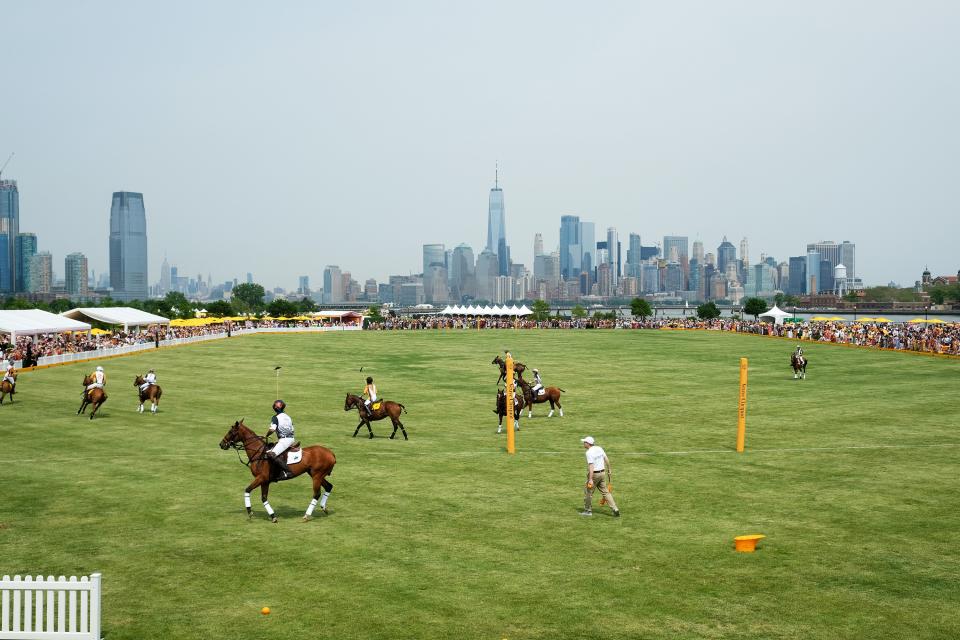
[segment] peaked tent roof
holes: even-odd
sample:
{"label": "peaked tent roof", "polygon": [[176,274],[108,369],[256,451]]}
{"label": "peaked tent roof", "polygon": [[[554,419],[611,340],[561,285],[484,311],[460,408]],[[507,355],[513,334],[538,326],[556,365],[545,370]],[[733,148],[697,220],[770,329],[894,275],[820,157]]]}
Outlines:
{"label": "peaked tent roof", "polygon": [[0,310],[0,332],[18,335],[35,335],[47,333],[59,333],[71,331],[88,331],[92,328],[90,324],[41,310],[31,309],[29,310]]}
{"label": "peaked tent roof", "polygon": [[786,318],[793,317],[793,314],[780,310],[776,304],[770,309],[763,313],[759,314],[759,318],[769,317],[774,319],[775,324],[782,324],[785,317]]}
{"label": "peaked tent roof", "polygon": [[170,323],[169,319],[129,307],[104,307],[100,308],[76,308],[61,314],[65,317],[77,320],[88,319],[111,325],[136,326],[143,326],[155,324],[166,325]]}

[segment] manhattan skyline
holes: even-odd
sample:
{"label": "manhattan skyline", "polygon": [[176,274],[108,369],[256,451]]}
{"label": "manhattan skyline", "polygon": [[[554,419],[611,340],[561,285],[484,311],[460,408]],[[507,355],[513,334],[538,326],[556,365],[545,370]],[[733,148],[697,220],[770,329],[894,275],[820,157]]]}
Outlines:
{"label": "manhattan skyline", "polygon": [[912,283],[927,264],[933,273],[955,273],[960,187],[952,177],[955,151],[960,145],[960,77],[952,70],[960,56],[960,6],[922,2],[903,7],[875,5],[866,16],[860,8],[823,3],[800,6],[694,3],[687,8],[617,4],[589,9],[576,4],[451,6],[441,3],[318,7],[304,3],[271,8],[249,3],[172,4],[155,8],[107,2],[76,6],[40,2],[5,7],[5,22],[15,26],[0,43],[8,89],[0,106],[0,162],[17,152],[2,178],[19,182],[20,229],[37,233],[41,249],[57,259],[82,251],[97,274],[108,269],[106,200],[114,191],[139,191],[149,203],[149,275],[154,282],[164,255],[185,273],[211,272],[217,282],[253,272],[258,283],[295,290],[299,274],[320,283],[325,264],[337,264],[363,278],[419,271],[424,243],[468,244],[477,255],[485,245],[494,162],[507,202],[506,240],[513,260],[533,268],[533,234],[542,233],[545,252],[557,248],[562,214],[594,222],[598,241],[608,227],[641,235],[646,245],[666,236],[688,236],[714,250],[721,238],[749,238],[752,261],[763,252],[785,261],[821,238],[857,242],[857,272],[867,284]]}

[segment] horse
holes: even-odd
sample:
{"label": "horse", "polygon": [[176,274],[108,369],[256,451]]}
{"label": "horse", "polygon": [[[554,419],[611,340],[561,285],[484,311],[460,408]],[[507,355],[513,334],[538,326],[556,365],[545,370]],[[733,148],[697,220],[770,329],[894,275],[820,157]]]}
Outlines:
{"label": "horse", "polygon": [[84,377],[83,381],[83,385],[85,389],[82,403],[76,414],[84,413],[88,404],[93,406],[90,416],[91,421],[100,407],[107,399],[107,395],[103,388],[97,388],[87,391],[86,387],[95,381],[93,374]]}
{"label": "horse", "polygon": [[363,399],[347,392],[344,407],[344,412],[355,408],[359,411],[360,421],[355,430],[353,437],[355,437],[362,426],[367,425],[370,440],[374,437],[371,426],[371,421],[377,421],[389,417],[393,425],[393,431],[389,439],[394,437],[399,427],[405,440],[409,440],[403,424],[399,419],[401,412],[406,413],[404,405],[392,401],[380,400],[372,403],[370,416],[367,414]]}
{"label": "horse", "polygon": [[795,352],[791,356],[791,363],[794,373],[794,379],[800,378],[801,379],[805,379],[805,374],[808,360],[803,356],[798,356]]}
{"label": "horse", "polygon": [[[505,381],[506,377],[506,361],[498,355],[493,360],[491,364],[499,365],[500,371],[500,376],[497,381],[498,386],[501,381]],[[518,378],[522,378],[522,375],[526,368],[524,364],[514,360],[513,367],[514,372]]]}
{"label": "horse", "polygon": [[[0,383],[0,405],[2,405],[4,399],[8,394],[10,397],[10,403],[13,403],[14,387],[10,382],[6,380],[2,380]],[[17,374],[15,372],[12,376],[15,384],[17,378]]]}
{"label": "horse", "polygon": [[[246,426],[241,419],[232,426],[221,441],[219,447],[224,450],[231,448],[245,450],[248,459],[246,463],[255,479],[244,489],[244,501],[248,518],[252,518],[252,512],[250,496],[252,490],[259,486],[261,490],[261,499],[266,512],[274,524],[279,521],[268,500],[269,486],[271,482],[294,478],[307,472],[313,479],[313,497],[303,517],[304,522],[309,521],[319,501],[321,511],[327,515],[326,502],[334,486],[326,478],[332,473],[336,460],[332,450],[318,445],[301,448],[302,456],[299,462],[287,463],[292,475],[286,478],[282,470],[272,466],[266,455],[270,448],[266,437],[259,436]],[[280,455],[287,455],[289,450]]]}
{"label": "horse", "polygon": [[546,402],[550,403],[551,409],[547,417],[553,417],[555,406],[559,411],[560,417],[563,417],[563,411],[560,401],[561,393],[566,392],[559,387],[547,387],[543,389],[543,393],[534,393],[530,384],[521,378],[518,383],[522,389],[525,403],[528,409],[528,418],[532,418],[532,405]]}
{"label": "horse", "polygon": [[[498,429],[497,433],[501,433],[503,426],[503,419],[506,415],[506,393],[504,389],[498,387],[496,406],[494,411],[498,416]],[[515,394],[514,395],[515,402],[514,409],[515,432],[520,430],[520,419],[522,415],[522,410],[524,406],[524,399],[522,394]]]}
{"label": "horse", "polygon": [[154,383],[149,385],[144,389],[140,386],[146,383],[141,375],[136,375],[133,385],[139,390],[139,411],[141,414],[144,410],[144,403],[147,399],[151,401],[151,413],[157,414],[159,401],[162,394],[162,390],[160,386]]}

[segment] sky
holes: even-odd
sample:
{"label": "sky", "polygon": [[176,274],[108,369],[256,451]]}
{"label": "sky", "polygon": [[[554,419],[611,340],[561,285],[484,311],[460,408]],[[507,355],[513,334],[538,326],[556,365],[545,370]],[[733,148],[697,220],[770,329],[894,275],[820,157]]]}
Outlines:
{"label": "sky", "polygon": [[541,232],[547,251],[558,246],[560,215],[573,214],[596,224],[597,239],[616,226],[625,250],[629,233],[639,233],[645,246],[674,234],[702,240],[710,252],[727,236],[736,246],[747,236],[754,263],[762,252],[779,260],[804,253],[807,242],[848,240],[857,243],[857,274],[868,284],[913,284],[927,264],[935,276],[960,270],[956,240],[960,226],[960,2],[855,1],[501,2],[62,2],[0,0],[0,163],[16,152],[2,176],[19,182],[21,230],[35,232],[62,276],[64,255],[81,250],[98,273],[107,269],[110,195],[119,190],[143,192],[147,212],[150,281],[158,281],[164,255],[184,274],[212,274],[215,283],[251,273],[264,286],[294,289],[301,274],[319,289],[325,264],[336,264],[359,280],[420,272],[424,243],[470,244],[478,254],[485,244],[488,194],[498,162],[513,260],[532,267],[534,233]]}

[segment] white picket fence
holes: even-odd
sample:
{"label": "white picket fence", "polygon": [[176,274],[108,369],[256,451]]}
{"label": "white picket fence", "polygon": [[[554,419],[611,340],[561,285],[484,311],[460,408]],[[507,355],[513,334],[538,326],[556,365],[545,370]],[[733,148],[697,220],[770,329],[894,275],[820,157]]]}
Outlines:
{"label": "white picket fence", "polygon": [[64,578],[21,576],[3,576],[0,585],[0,640],[53,640],[64,639],[87,640],[101,640],[101,574],[95,573],[90,576]]}
{"label": "white picket fence", "polygon": [[[60,364],[151,350],[157,348],[154,342],[143,343],[90,351],[62,354],[40,357],[37,364],[42,365]],[[356,326],[326,326],[322,327],[282,327],[244,328],[233,330],[232,335],[242,335],[262,333],[330,332],[335,331],[354,331],[362,329]],[[180,338],[160,340],[160,346],[169,346],[214,340],[227,338],[227,332]],[[22,366],[22,362],[17,365],[18,370]]]}

